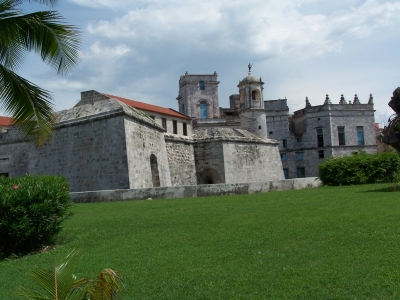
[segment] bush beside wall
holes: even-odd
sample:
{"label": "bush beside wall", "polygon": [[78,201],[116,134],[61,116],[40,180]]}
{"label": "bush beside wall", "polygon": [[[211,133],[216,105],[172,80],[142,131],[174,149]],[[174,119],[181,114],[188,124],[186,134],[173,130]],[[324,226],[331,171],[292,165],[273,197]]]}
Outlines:
{"label": "bush beside wall", "polygon": [[372,154],[367,154],[361,151],[352,155],[338,158],[330,158],[318,166],[319,172],[319,176],[323,184],[336,186],[343,185],[348,185],[372,183],[376,183],[397,182],[400,177],[400,156],[394,152],[387,152]]}
{"label": "bush beside wall", "polygon": [[62,229],[62,224],[71,214],[70,209],[72,202],[69,194],[69,190],[67,180],[63,177],[55,176],[27,175],[22,177],[8,178],[0,176],[0,256],[7,257],[13,254],[19,255],[28,253],[47,245],[52,245],[57,234]]}

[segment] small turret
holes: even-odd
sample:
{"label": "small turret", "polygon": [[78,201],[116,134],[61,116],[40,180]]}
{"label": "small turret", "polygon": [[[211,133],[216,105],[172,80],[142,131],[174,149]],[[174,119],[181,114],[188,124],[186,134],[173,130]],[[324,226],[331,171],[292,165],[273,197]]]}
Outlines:
{"label": "small turret", "polygon": [[251,69],[252,65],[250,63],[248,66],[249,69],[248,76],[241,80],[238,85],[240,97],[240,107],[241,111],[240,113],[241,125],[242,129],[245,129],[262,139],[267,139],[266,112],[264,108],[263,93],[263,83],[260,78],[252,75]]}

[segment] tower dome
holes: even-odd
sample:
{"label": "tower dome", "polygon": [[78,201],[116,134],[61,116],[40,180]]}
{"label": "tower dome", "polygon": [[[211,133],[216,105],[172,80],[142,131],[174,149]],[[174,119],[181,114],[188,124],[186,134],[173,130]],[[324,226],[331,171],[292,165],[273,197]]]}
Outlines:
{"label": "tower dome", "polygon": [[262,139],[267,139],[266,112],[264,107],[263,94],[263,83],[261,79],[251,74],[251,63],[248,66],[249,69],[248,76],[241,80],[238,85],[240,97],[240,109],[241,127],[249,131]]}
{"label": "tower dome", "polygon": [[260,80],[262,79],[255,76],[251,74],[253,73],[250,71],[249,71],[247,76],[241,80],[239,84],[242,83],[258,83],[263,82]]}

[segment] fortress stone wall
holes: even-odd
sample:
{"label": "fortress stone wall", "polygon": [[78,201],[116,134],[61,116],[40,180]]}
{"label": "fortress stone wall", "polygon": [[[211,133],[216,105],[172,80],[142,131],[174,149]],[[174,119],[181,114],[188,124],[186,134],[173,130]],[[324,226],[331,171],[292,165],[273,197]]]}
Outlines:
{"label": "fortress stone wall", "polygon": [[195,164],[194,151],[193,147],[194,143],[193,139],[185,137],[180,137],[175,135],[167,134],[165,135],[166,149],[170,172],[172,186],[189,185],[197,185],[196,174],[196,169]]}

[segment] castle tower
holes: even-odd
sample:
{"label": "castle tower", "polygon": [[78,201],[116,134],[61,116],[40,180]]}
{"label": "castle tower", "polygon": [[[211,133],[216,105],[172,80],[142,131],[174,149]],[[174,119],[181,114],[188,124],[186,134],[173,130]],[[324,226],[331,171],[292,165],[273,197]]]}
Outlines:
{"label": "castle tower", "polygon": [[217,81],[217,73],[209,74],[189,74],[186,71],[185,75],[181,76],[179,82],[179,94],[177,98],[180,112],[192,118],[198,119],[199,118],[204,119],[219,118],[220,114],[219,112],[218,91],[218,87],[219,81]]}
{"label": "castle tower", "polygon": [[238,85],[240,97],[240,108],[241,110],[240,115],[241,125],[242,129],[245,129],[262,139],[267,139],[266,111],[264,107],[263,92],[263,83],[261,79],[252,75],[251,70],[251,65],[249,64],[249,69],[248,76],[241,80]]}

